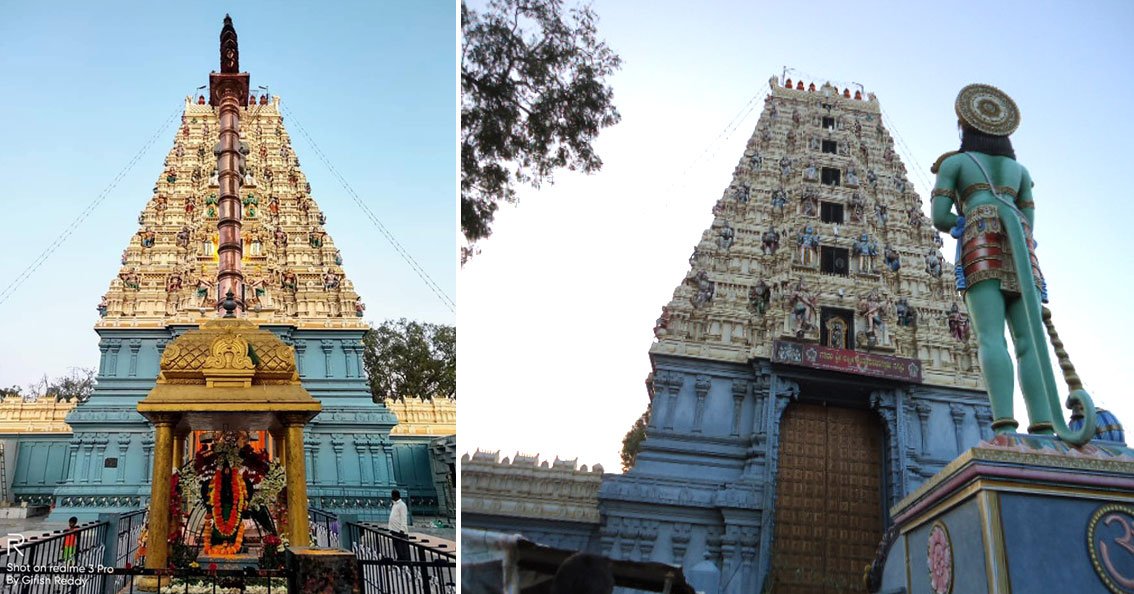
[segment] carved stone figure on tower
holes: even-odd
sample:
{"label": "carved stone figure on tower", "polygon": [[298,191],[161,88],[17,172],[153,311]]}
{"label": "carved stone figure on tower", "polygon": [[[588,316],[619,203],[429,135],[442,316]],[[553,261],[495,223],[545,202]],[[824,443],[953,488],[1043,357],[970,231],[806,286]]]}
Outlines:
{"label": "carved stone figure on tower", "polygon": [[884,250],[884,266],[892,272],[898,272],[901,267],[901,255],[888,244],[886,244]]}
{"label": "carved stone figure on tower", "polygon": [[877,245],[875,241],[871,240],[867,233],[862,233],[852,246],[853,253],[858,257],[858,272],[869,273],[874,273],[874,260],[877,255]]}
{"label": "carved stone figure on tower", "polygon": [[851,222],[862,222],[864,215],[866,202],[861,193],[857,191],[854,191],[850,199],[850,205],[851,209],[850,218]]}
{"label": "carved stone figure on tower", "polygon": [[749,166],[752,171],[760,171],[762,167],[763,161],[763,157],[757,149],[749,159]]}
{"label": "carved stone figure on tower", "polygon": [[805,189],[801,197],[801,213],[805,216],[813,217],[818,215],[819,201],[819,196],[815,188],[811,187]]}
{"label": "carved stone figure on tower", "polygon": [[126,271],[120,272],[119,277],[122,280],[124,287],[136,290],[140,289],[140,275],[138,274],[138,270],[136,267]]}
{"label": "carved stone figure on tower", "polygon": [[925,269],[928,274],[935,278],[941,278],[943,266],[942,262],[943,258],[937,250],[933,249],[928,249],[925,258]]}
{"label": "carved stone figure on tower", "polygon": [[922,211],[916,203],[910,206],[907,212],[909,226],[916,231],[920,231],[923,219]]}
{"label": "carved stone figure on tower", "polygon": [[340,280],[341,276],[328,268],[323,276],[323,285],[325,290],[330,290],[339,288]]}
{"label": "carved stone figure on tower", "polygon": [[819,177],[818,170],[814,160],[810,160],[807,166],[804,171],[804,179],[807,181],[818,181]]}
{"label": "carved stone figure on tower", "polygon": [[786,191],[782,187],[773,191],[771,199],[772,208],[782,214],[788,201],[788,196]]}
{"label": "carved stone figure on tower", "polygon": [[762,234],[761,241],[761,250],[764,255],[775,254],[778,249],[780,240],[780,234],[771,224],[768,229]]}
{"label": "carved stone figure on tower", "polygon": [[781,158],[779,163],[781,170],[781,176],[786,177],[790,176],[791,172],[791,168],[792,164],[790,159],[786,155]]}
{"label": "carved stone figure on tower", "polygon": [[653,331],[655,338],[659,339],[665,335],[670,319],[670,313],[667,306],[663,306],[662,309],[661,314],[657,319]]}
{"label": "carved stone figure on tower", "polygon": [[799,280],[788,299],[788,303],[791,308],[796,336],[801,337],[813,327],[813,321],[817,308],[817,304],[815,298],[807,288],[803,280]]}
{"label": "carved stone figure on tower", "polygon": [[957,340],[965,343],[969,337],[969,317],[963,312],[961,312],[958,305],[954,303],[947,317],[949,329],[953,337]]}
{"label": "carved stone figure on tower", "polygon": [[805,225],[798,236],[797,241],[799,248],[799,263],[804,266],[815,266],[818,260],[819,243],[821,238],[816,232],[813,226]]}
{"label": "carved stone figure on tower", "polygon": [[749,304],[753,311],[759,316],[763,316],[767,310],[770,302],[770,288],[764,280],[760,280],[757,284],[752,287],[749,292]]}
{"label": "carved stone figure on tower", "polygon": [[859,184],[859,180],[856,167],[852,165],[848,167],[846,175],[846,185],[852,187],[857,187]]}
{"label": "carved stone figure on tower", "polygon": [[296,292],[298,285],[297,276],[291,270],[285,270],[281,276],[281,288],[288,292],[292,293]]}
{"label": "carved stone figure on tower", "polygon": [[709,279],[707,273],[703,270],[697,272],[691,280],[695,288],[695,292],[691,300],[691,302],[694,308],[699,308],[711,302],[715,294],[715,282]]}
{"label": "carved stone figure on tower", "polygon": [[911,327],[916,325],[917,312],[908,302],[907,298],[903,297],[898,299],[895,306],[898,325],[904,327]]}
{"label": "carved stone figure on tower", "polygon": [[874,289],[860,300],[858,307],[859,313],[864,319],[866,323],[866,333],[868,337],[877,336],[877,331],[881,329],[885,303],[877,288]]}
{"label": "carved stone figure on tower", "polygon": [[727,250],[730,249],[734,242],[735,232],[728,222],[729,221],[724,221],[719,233],[718,242],[718,247],[723,250]]}

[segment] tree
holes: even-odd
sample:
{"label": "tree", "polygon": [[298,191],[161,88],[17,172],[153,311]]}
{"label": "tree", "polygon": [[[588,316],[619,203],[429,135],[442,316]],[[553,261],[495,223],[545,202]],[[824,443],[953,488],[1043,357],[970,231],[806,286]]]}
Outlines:
{"label": "tree", "polygon": [[33,399],[50,396],[60,401],[68,401],[75,400],[79,402],[84,402],[89,399],[94,389],[97,375],[95,369],[72,367],[66,375],[57,377],[49,380],[46,374],[40,381],[27,386],[27,396]]}
{"label": "tree", "polygon": [[622,443],[621,458],[622,468],[623,472],[627,472],[634,466],[638,452],[640,451],[641,443],[646,439],[646,429],[649,422],[652,406],[647,406],[646,410],[635,422],[624,438]]}
{"label": "tree", "polygon": [[566,9],[562,0],[490,0],[483,13],[471,9],[462,0],[461,121],[461,226],[468,246],[462,249],[462,263],[474,253],[473,243],[492,234],[491,224],[500,201],[515,202],[514,181],[538,187],[543,182],[553,183],[553,171],[563,168],[591,173],[600,169],[603,163],[591,146],[601,129],[620,121],[606,77],[619,68],[621,60],[597,37],[596,16],[590,7]]}
{"label": "tree", "polygon": [[401,319],[397,321],[387,320],[381,325],[368,331],[364,337],[364,363],[368,376],[373,399],[378,402],[388,399],[420,398],[430,400],[439,397],[453,399],[456,395],[456,332],[453,326],[430,324]]}

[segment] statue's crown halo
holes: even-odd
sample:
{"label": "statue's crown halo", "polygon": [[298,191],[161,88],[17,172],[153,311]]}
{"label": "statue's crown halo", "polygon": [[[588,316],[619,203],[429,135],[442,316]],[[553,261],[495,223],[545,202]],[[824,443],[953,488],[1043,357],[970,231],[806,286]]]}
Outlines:
{"label": "statue's crown halo", "polygon": [[1009,136],[1018,128],[1020,121],[1020,112],[1015,102],[1005,93],[995,86],[984,84],[970,84],[961,89],[955,101],[955,110],[958,117],[966,125],[986,134],[997,136]]}

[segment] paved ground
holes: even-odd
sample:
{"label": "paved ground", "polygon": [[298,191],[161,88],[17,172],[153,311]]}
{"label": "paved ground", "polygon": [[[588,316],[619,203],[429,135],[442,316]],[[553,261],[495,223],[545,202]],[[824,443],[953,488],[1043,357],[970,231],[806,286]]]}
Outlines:
{"label": "paved ground", "polygon": [[49,533],[58,530],[64,530],[67,526],[66,522],[61,522],[47,523],[47,516],[40,516],[32,518],[6,518],[0,519],[0,543],[5,542],[7,534],[11,533],[14,534],[18,533],[24,535],[25,537],[38,536],[45,532]]}

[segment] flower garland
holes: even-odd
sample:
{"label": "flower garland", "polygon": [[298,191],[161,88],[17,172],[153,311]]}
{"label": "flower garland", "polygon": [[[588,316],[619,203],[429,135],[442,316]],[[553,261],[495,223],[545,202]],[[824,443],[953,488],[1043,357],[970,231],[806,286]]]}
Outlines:
{"label": "flower garland", "polygon": [[221,495],[223,470],[219,469],[215,472],[211,487],[211,498],[213,519],[217,530],[222,536],[230,536],[236,532],[241,522],[241,513],[244,507],[245,500],[244,483],[239,472],[234,469],[230,469],[230,477],[233,501],[227,519],[223,514]]}
{"label": "flower garland", "polygon": [[211,541],[213,526],[206,520],[205,528],[202,541],[203,547],[205,554],[218,555],[224,556],[235,555],[241,551],[245,529],[243,522],[239,523],[235,531],[236,535],[235,539],[232,543],[218,544],[213,544]]}

